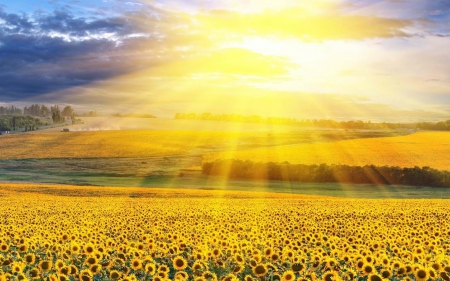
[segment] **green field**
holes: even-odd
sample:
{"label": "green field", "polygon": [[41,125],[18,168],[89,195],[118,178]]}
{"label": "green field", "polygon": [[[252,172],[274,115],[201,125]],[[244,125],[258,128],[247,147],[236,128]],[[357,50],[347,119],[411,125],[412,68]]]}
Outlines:
{"label": "green field", "polygon": [[228,190],[270,192],[360,198],[450,198],[450,190],[443,188],[432,188],[405,186],[371,185],[364,185],[329,183],[302,183],[274,181],[226,180],[219,177],[209,177],[202,175],[200,170],[182,168],[195,163],[191,161],[202,160],[195,157],[156,157],[149,158],[57,159],[0,160],[0,181],[7,182],[47,183],[54,184],[89,186],[146,187],[179,188],[215,190]]}
{"label": "green field", "polygon": [[154,131],[148,130],[81,132],[62,133],[58,132],[37,132],[5,136],[0,136],[0,181],[11,182],[46,183],[85,186],[114,186],[241,190],[264,191],[298,194],[327,195],[345,197],[380,198],[450,198],[450,192],[444,189],[401,186],[355,185],[347,184],[325,183],[320,184],[267,181],[228,180],[218,177],[207,177],[201,173],[201,164],[206,154],[236,151],[256,151],[263,149],[273,151],[290,149],[303,145],[338,143],[348,140],[364,140],[392,137],[400,137],[409,133],[405,130],[351,130],[298,128],[288,131],[283,127],[273,127],[270,131],[262,130],[261,126],[241,132],[217,130],[213,132],[201,131],[201,122],[189,120],[194,131]]}

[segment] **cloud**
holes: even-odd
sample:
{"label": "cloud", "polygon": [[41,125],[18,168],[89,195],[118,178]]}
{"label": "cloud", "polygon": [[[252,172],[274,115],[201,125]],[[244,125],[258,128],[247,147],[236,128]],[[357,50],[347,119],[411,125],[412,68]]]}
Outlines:
{"label": "cloud", "polygon": [[[320,113],[324,116],[348,115],[375,116],[384,112],[416,113],[393,108],[394,104],[418,108],[430,105],[415,104],[414,100],[430,103],[417,97],[425,93],[445,95],[448,90],[447,39],[427,34],[446,35],[445,28],[437,29],[436,21],[445,27],[444,15],[435,11],[444,11],[445,2],[433,7],[416,6],[414,11],[434,9],[433,19],[410,12],[409,17],[360,12],[360,6],[347,2],[339,5],[334,1],[323,1],[319,4],[297,5],[298,1],[285,1],[276,9],[242,9],[242,1],[227,0],[219,5],[224,10],[218,10],[215,2],[200,0],[176,6],[173,1],[158,1],[146,0],[137,5],[122,5],[136,8],[103,11],[77,10],[74,5],[69,8],[31,14],[8,13],[0,7],[0,100],[17,102],[63,102],[94,109],[109,108],[118,104],[129,107],[141,106],[142,110],[156,106],[170,112],[187,109],[219,111],[227,104],[227,109],[263,115],[270,108],[276,116]],[[399,6],[408,1],[376,1]],[[364,1],[368,10],[376,6],[373,1]],[[265,0],[263,6],[277,6],[274,1]],[[325,94],[330,92],[349,95],[345,97]],[[251,7],[260,7],[260,1],[254,0]],[[194,3],[202,3],[206,8],[202,10]],[[395,103],[391,103],[386,97],[396,97]],[[237,8],[229,7],[224,3],[235,3]]]}
{"label": "cloud", "polygon": [[226,48],[210,52],[209,54],[196,56],[188,58],[176,60],[175,62],[165,64],[148,74],[154,76],[187,76],[195,74],[213,74],[253,76],[266,76],[286,74],[288,73],[286,68],[290,63],[282,57],[268,56],[262,55],[245,49],[237,48]]}
{"label": "cloud", "polygon": [[36,13],[31,15],[6,13],[4,9],[0,9],[0,99],[5,100],[18,100],[75,86],[83,85],[110,78],[147,67],[151,61],[147,56],[141,56],[138,42],[150,46],[156,40],[154,34],[149,33],[141,34],[142,28],[126,17],[122,16],[99,18],[80,18],[66,11],[57,10],[51,13]]}
{"label": "cloud", "polygon": [[342,15],[335,12],[323,14],[312,14],[302,9],[297,8],[293,8],[288,10],[266,11],[263,13],[247,14],[226,10],[216,10],[197,15],[204,28],[208,28],[217,32],[221,31],[228,34],[264,36],[270,36],[293,37],[305,40],[330,40],[353,39],[358,40],[371,38],[407,37],[411,35],[402,30],[411,25],[413,21],[371,16],[347,15]]}

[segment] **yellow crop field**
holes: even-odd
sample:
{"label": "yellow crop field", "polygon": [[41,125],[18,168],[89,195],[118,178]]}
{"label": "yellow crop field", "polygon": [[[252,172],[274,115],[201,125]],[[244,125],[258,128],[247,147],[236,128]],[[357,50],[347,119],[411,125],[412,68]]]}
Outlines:
{"label": "yellow crop field", "polygon": [[448,200],[365,200],[263,193],[170,189],[142,189],[0,184],[1,201],[9,204],[0,204],[0,280],[233,280],[307,280],[312,281],[367,280],[371,281],[386,280],[450,280],[450,205]]}
{"label": "yellow crop field", "polygon": [[306,164],[344,164],[357,166],[370,165],[382,166],[386,165],[390,166],[411,167],[417,166],[421,167],[426,166],[443,170],[450,170],[450,151],[450,133],[446,132],[419,132],[405,136],[359,139],[322,143],[303,144],[301,145],[239,151],[233,151],[213,153],[208,154],[204,157],[204,161],[212,161],[216,159],[233,159],[248,160],[264,162],[282,162],[287,161],[291,163]]}
{"label": "yellow crop field", "polygon": [[166,131],[131,131],[64,132],[40,132],[2,136],[0,140],[0,159],[52,158],[83,158],[106,157],[144,157],[174,155],[186,154],[192,149],[199,146],[207,146],[225,142],[236,137],[238,135],[233,133],[211,132]]}

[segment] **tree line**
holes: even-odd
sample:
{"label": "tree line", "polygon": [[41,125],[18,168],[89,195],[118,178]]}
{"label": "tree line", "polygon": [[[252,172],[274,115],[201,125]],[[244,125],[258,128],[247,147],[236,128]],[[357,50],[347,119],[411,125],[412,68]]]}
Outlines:
{"label": "tree line", "polygon": [[44,124],[39,118],[35,118],[31,116],[9,115],[2,115],[4,116],[0,116],[0,131],[9,131],[16,130],[20,128],[23,128],[28,131],[29,130],[33,130],[40,126],[44,125]]}
{"label": "tree line", "polygon": [[0,115],[13,115],[17,114],[18,115],[22,115],[22,111],[21,109],[16,107],[13,105],[9,107],[0,106]]}
{"label": "tree line", "polygon": [[434,123],[432,122],[421,122],[417,124],[417,128],[427,130],[433,130],[446,131],[450,131],[450,120],[445,120],[447,121],[442,121]]}
{"label": "tree line", "polygon": [[272,162],[266,163],[238,160],[218,160],[211,162],[204,162],[202,165],[202,172],[206,175],[223,176],[232,179],[265,180],[274,180],[298,182],[319,183],[341,183],[364,184],[385,184],[435,187],[450,187],[450,171],[444,171],[426,167],[403,168],[396,166],[376,166],[372,165],[360,166],[353,166],[337,164],[327,165],[329,164],[312,165],[281,163],[276,163]]}
{"label": "tree line", "polygon": [[353,129],[369,129],[388,128],[392,129],[401,128],[415,128],[414,124],[388,123],[384,122],[380,123],[373,123],[370,121],[355,120],[347,121],[337,121],[329,119],[307,119],[299,120],[294,118],[276,117],[262,117],[258,115],[248,115],[248,116],[237,114],[221,114],[203,113],[199,114],[195,113],[176,113],[174,119],[197,120],[201,120],[222,121],[231,122],[254,123],[274,124],[283,125],[292,125],[310,127],[325,127],[330,128]]}

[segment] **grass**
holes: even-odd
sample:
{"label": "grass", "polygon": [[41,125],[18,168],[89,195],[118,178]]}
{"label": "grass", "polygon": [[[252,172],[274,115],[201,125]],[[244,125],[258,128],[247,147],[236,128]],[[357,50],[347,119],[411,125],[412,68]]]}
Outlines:
{"label": "grass", "polygon": [[[450,193],[447,189],[404,186],[374,185],[359,185],[332,183],[302,183],[277,181],[226,180],[219,177],[209,177],[202,175],[200,171],[192,170],[183,170],[180,177],[179,166],[171,167],[173,170],[155,171],[150,168],[147,172],[142,166],[152,165],[151,159],[142,158],[138,160],[130,158],[123,159],[70,159],[10,160],[0,162],[0,181],[7,182],[15,182],[19,181],[46,184],[57,184],[83,186],[95,186],[104,187],[111,186],[120,187],[125,186],[133,188],[138,187],[152,188],[157,187],[166,189],[175,188],[198,190],[219,190],[265,192],[272,192],[290,194],[303,194],[323,196],[330,196],[352,198],[450,198]],[[112,169],[108,163],[118,160]],[[157,169],[161,169],[161,163],[153,163]]]}
{"label": "grass", "polygon": [[0,181],[9,182],[29,182],[89,186],[163,187],[168,188],[172,187],[263,191],[297,194],[326,195],[345,197],[378,198],[448,198],[447,190],[410,187],[344,185],[340,184],[313,184],[276,182],[226,181],[220,178],[202,176],[199,170],[202,159],[206,160],[224,157],[233,157],[263,161],[288,161],[292,163],[320,163],[325,162],[350,164],[367,164],[410,166],[429,166],[439,168],[450,168],[450,159],[442,156],[448,154],[450,147],[450,133],[426,132],[403,136],[401,131],[331,130],[312,130],[306,129],[288,132],[246,132],[172,131],[109,131],[87,132],[35,132],[0,137]]}

